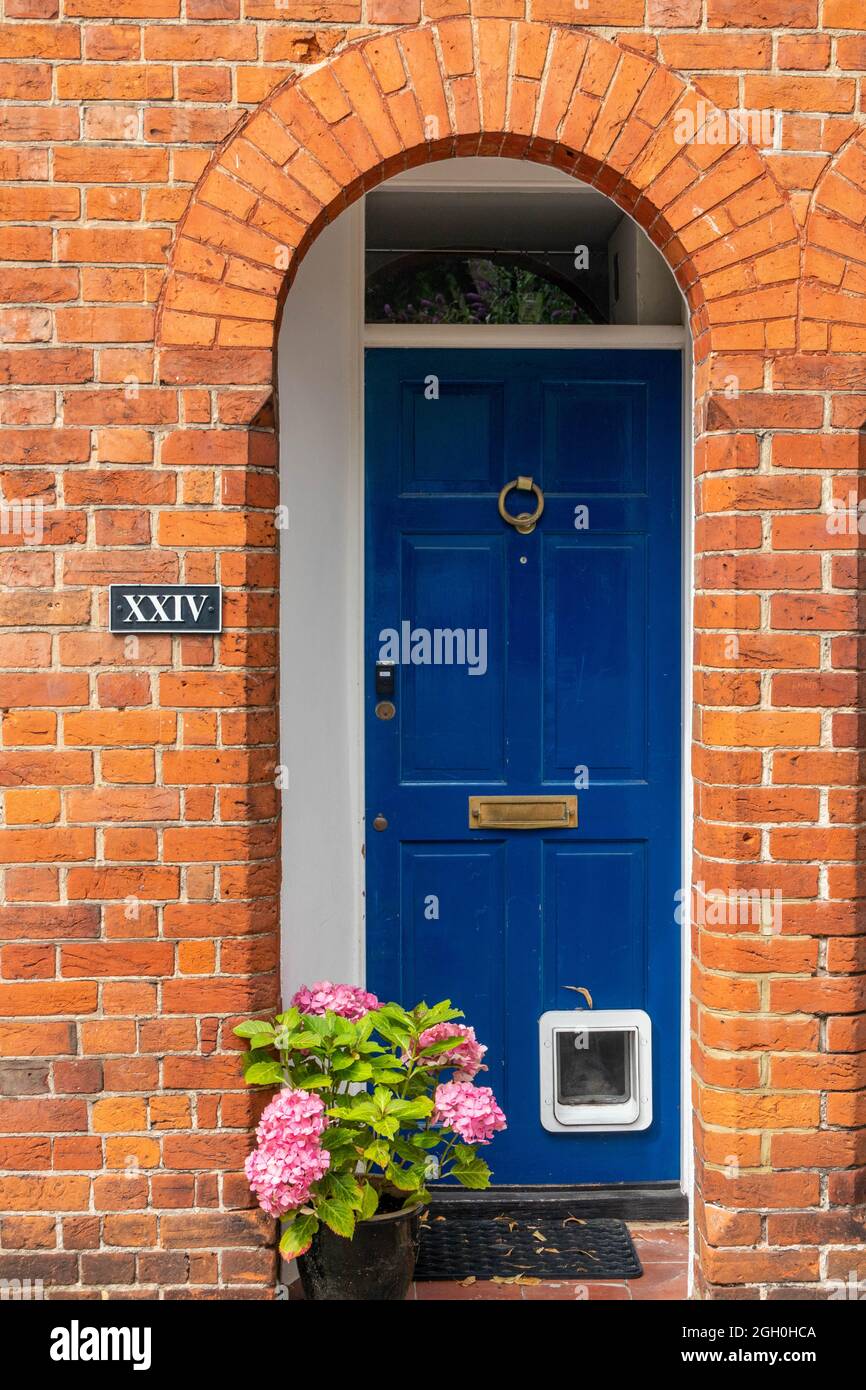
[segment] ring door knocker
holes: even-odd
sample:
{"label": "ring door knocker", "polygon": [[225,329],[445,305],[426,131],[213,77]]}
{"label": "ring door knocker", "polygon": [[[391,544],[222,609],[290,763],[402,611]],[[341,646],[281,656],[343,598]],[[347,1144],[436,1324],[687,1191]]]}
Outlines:
{"label": "ring door knocker", "polygon": [[[518,476],[503,487],[499,495],[498,506],[500,515],[504,521],[513,526],[522,534],[528,534],[533,531],[544,510],[544,496],[542,490],[530,477]],[[524,512],[514,515],[508,512],[505,506],[506,497],[513,490],[533,492],[537,500],[536,510],[532,513]]]}

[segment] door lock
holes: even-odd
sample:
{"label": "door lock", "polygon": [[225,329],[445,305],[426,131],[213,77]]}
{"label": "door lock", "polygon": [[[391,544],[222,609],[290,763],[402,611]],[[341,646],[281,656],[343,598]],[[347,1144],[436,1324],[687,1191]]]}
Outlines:
{"label": "door lock", "polygon": [[377,719],[387,721],[392,719],[396,713],[394,699],[396,682],[395,677],[395,664],[391,662],[377,661],[375,667],[374,689],[376,700],[374,712]]}
{"label": "door lock", "polygon": [[373,828],[377,831],[381,832],[388,828],[388,821],[386,817],[380,813],[373,819]]}
{"label": "door lock", "polygon": [[377,661],[375,668],[375,693],[377,700],[392,700],[395,692],[395,664],[391,662]]}

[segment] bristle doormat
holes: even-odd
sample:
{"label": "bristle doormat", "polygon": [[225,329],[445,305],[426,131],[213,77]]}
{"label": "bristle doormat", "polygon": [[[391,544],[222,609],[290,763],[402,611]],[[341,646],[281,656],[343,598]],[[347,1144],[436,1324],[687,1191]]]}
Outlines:
{"label": "bristle doormat", "polygon": [[515,1279],[542,1279],[621,1280],[641,1277],[643,1270],[629,1231],[622,1221],[613,1219],[583,1219],[558,1206],[552,1210],[466,1211],[435,1209],[426,1213],[422,1223],[420,1253],[415,1275],[415,1281]]}

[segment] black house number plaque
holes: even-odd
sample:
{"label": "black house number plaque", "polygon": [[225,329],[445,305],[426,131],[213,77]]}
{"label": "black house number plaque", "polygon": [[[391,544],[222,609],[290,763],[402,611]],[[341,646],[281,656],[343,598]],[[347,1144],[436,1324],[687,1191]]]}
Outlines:
{"label": "black house number plaque", "polygon": [[217,633],[222,631],[222,594],[220,585],[111,584],[109,597],[110,631],[116,633]]}

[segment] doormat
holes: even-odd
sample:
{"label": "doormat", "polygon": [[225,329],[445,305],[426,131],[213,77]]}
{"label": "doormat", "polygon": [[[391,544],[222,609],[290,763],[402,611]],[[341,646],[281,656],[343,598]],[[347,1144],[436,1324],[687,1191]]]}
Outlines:
{"label": "doormat", "polygon": [[416,1281],[491,1279],[541,1279],[621,1280],[641,1277],[643,1270],[630,1234],[623,1221],[612,1219],[583,1219],[558,1206],[553,1210],[520,1208],[498,1213],[494,1210],[445,1211],[441,1208],[426,1212],[422,1222],[420,1252],[415,1274]]}

